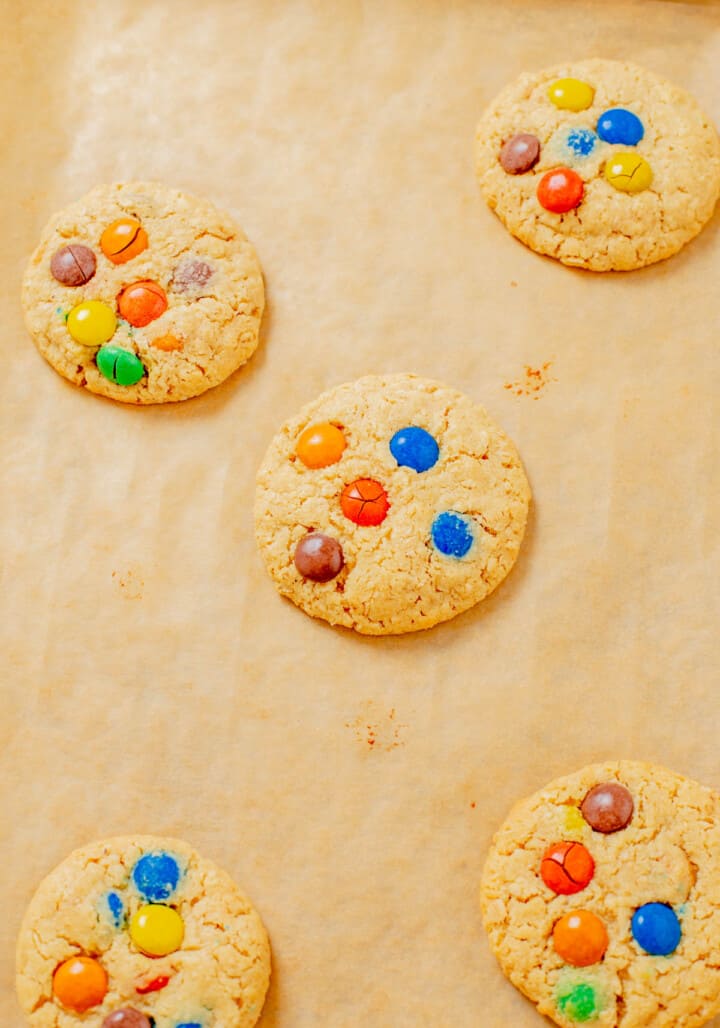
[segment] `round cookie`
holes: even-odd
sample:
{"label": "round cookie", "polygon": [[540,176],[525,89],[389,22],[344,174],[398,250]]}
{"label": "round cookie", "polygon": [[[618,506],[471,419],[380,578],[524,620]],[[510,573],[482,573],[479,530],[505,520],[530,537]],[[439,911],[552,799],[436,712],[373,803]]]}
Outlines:
{"label": "round cookie", "polygon": [[586,1024],[601,1028],[696,1028],[720,1013],[720,796],[699,784],[663,768],[641,762],[621,761],[594,765],[556,781],[515,806],[494,839],[484,869],[481,888],[481,907],[492,950],[512,983],[535,1003],[539,1011],[565,1028]]}
{"label": "round cookie", "polygon": [[219,384],[250,358],[257,347],[264,300],[262,275],[253,247],[230,217],[208,202],[156,183],[130,183],[100,186],[51,218],[27,267],[22,291],[27,326],[40,353],[66,379],[91,391],[126,403],[145,404],[185,400]]}
{"label": "round cookie", "polygon": [[404,374],[365,377],[327,391],[284,425],[268,449],[258,474],[255,508],[256,540],[278,589],[309,614],[369,635],[396,634],[427,628],[469,608],[490,594],[510,571],[516,559],[526,525],[531,492],[516,448],[480,405],[445,385]]}
{"label": "round cookie", "polygon": [[227,874],[179,840],[149,836],[110,838],[74,851],[41,883],[26,912],[17,944],[17,992],[30,1028],[232,1028],[251,1028],[259,1020],[270,977],[270,950],[264,927],[252,905]]}
{"label": "round cookie", "polygon": [[670,257],[699,233],[712,214],[720,191],[720,140],[713,126],[690,94],[649,71],[629,63],[594,58],[523,75],[499,95],[482,116],[476,135],[476,167],[480,188],[486,200],[512,234],[536,252],[553,257],[566,264],[596,271],[635,269]]}

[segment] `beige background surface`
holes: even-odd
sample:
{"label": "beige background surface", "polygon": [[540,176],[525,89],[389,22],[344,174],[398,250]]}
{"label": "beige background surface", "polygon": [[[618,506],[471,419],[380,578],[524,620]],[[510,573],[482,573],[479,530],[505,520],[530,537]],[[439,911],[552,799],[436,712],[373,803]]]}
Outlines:
{"label": "beige background surface", "polygon": [[[473,127],[484,104],[521,69],[587,55],[631,58],[686,85],[720,121],[720,8],[714,4],[638,3],[236,0],[75,3],[1,0],[2,274],[2,632],[0,980],[4,1025],[22,1025],[13,996],[12,947],[22,912],[39,878],[75,846],[97,836],[135,831],[179,834],[227,868],[255,900],[273,938],[275,975],[262,1028],[534,1027],[541,1020],[502,978],[488,951],[476,908],[476,888],[487,841],[516,798],[585,763],[618,755],[659,761],[720,789],[717,745],[718,487],[718,288],[720,217],[686,251],[666,264],[626,276],[593,277],[535,256],[510,238],[476,195],[472,163]],[[253,544],[251,508],[255,470],[277,425],[325,387],[365,373],[399,370],[439,377],[483,402],[514,438],[526,462],[536,501],[526,545],[511,579],[483,606],[432,632],[399,639],[365,639],[313,622],[276,595]],[[23,266],[49,213],[103,180],[154,176],[234,209],[264,263],[269,301],[263,345],[253,361],[221,389],[182,405],[135,411],[66,385],[38,356],[24,332],[18,298]],[[547,385],[529,396],[504,387],[547,362]]]}

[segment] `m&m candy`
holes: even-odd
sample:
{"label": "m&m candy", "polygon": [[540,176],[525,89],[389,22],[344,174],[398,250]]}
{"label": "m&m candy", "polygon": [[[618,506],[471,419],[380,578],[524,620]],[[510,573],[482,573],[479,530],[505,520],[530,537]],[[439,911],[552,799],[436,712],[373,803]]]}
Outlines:
{"label": "m&m candy", "polygon": [[53,277],[63,285],[74,287],[86,284],[96,273],[96,258],[92,250],[86,246],[74,243],[63,246],[54,253],[51,259],[50,267]]}
{"label": "m&m candy", "polygon": [[146,956],[157,957],[165,956],[179,949],[184,937],[184,924],[182,918],[172,907],[156,904],[149,904],[141,907],[131,919],[129,930],[132,941]]}
{"label": "m&m candy", "polygon": [[434,519],[431,529],[431,536],[434,547],[443,555],[458,558],[464,557],[472,547],[474,541],[473,520],[467,516],[454,511],[446,511],[441,513]]}
{"label": "m&m candy", "polygon": [[128,386],[136,384],[145,375],[145,369],[139,357],[130,351],[118,346],[104,346],[97,352],[96,359],[97,367],[105,378],[119,385]]}
{"label": "m&m candy", "polygon": [[560,109],[577,112],[587,109],[592,105],[595,93],[594,88],[587,83],[573,78],[561,78],[552,83],[548,89],[548,95],[553,104]]}
{"label": "m&m candy", "polygon": [[101,248],[106,257],[115,264],[124,264],[141,253],[148,247],[148,237],[140,222],[132,217],[121,217],[106,227],[101,236],[100,243]]}
{"label": "m&m candy", "polygon": [[207,262],[197,259],[190,259],[179,265],[174,272],[171,284],[175,291],[180,292],[197,291],[207,284],[213,274],[213,270]]}
{"label": "m&m candy", "polygon": [[592,153],[597,143],[597,136],[592,130],[582,127],[573,127],[566,133],[564,144],[571,156],[578,158],[587,157]]}
{"label": "m&m candy", "polygon": [[109,1014],[102,1023],[102,1028],[152,1028],[152,1023],[145,1015],[133,1008],[126,1007]]}
{"label": "m&m candy", "polygon": [[608,935],[603,921],[590,911],[580,909],[570,912],[558,920],[553,929],[553,941],[556,952],[567,963],[577,967],[589,966],[601,960],[608,946]]}
{"label": "m&m candy", "polygon": [[559,991],[557,997],[557,1005],[560,1012],[573,1021],[580,1023],[584,1023],[594,1019],[600,1011],[601,1005],[595,988],[588,983],[578,982]]}
{"label": "m&m candy", "polygon": [[356,480],[345,487],[341,495],[341,506],[344,516],[359,526],[376,526],[382,523],[386,516],[390,506],[385,490],[380,483],[372,479],[363,478]]}
{"label": "m&m candy", "polygon": [[587,793],[581,804],[580,811],[584,819],[594,831],[604,834],[611,834],[627,827],[631,822],[634,811],[634,803],[632,795],[626,787],[617,782],[610,781],[595,786]]}
{"label": "m&m candy", "polygon": [[301,434],[296,445],[296,454],[305,466],[312,469],[319,469],[335,463],[339,460],[346,446],[345,436],[340,428],[329,422],[323,422],[310,425]]}
{"label": "m&m candy", "polygon": [[80,303],[71,310],[67,319],[67,328],[74,341],[86,346],[98,346],[107,341],[114,335],[117,325],[116,315],[109,306],[99,301],[91,300]]}
{"label": "m&m candy", "polygon": [[58,1001],[67,1009],[77,1013],[82,1013],[102,1003],[108,988],[108,980],[106,971],[96,959],[85,956],[77,956],[68,959],[59,965],[53,976],[53,992]]}
{"label": "m&m candy", "polygon": [[546,886],[558,895],[571,895],[584,890],[593,878],[595,866],[593,858],[585,846],[577,842],[560,842],[550,846],[544,855],[541,864],[541,877]]}
{"label": "m&m candy", "polygon": [[505,141],[500,151],[499,161],[504,170],[509,174],[515,175],[524,173],[531,169],[539,160],[541,149],[540,141],[535,135],[528,133],[519,133]]}
{"label": "m&m candy", "polygon": [[427,471],[434,466],[438,459],[439,453],[439,447],[433,436],[423,428],[415,426],[410,426],[396,432],[390,440],[390,450],[398,465],[408,467],[419,473]]}
{"label": "m&m candy", "polygon": [[299,541],[295,549],[294,562],[298,571],[303,577],[316,582],[328,582],[338,575],[344,565],[343,548],[337,540],[321,532],[310,532]]}
{"label": "m&m candy", "polygon": [[123,318],[135,327],[144,327],[162,315],[168,306],[166,294],[160,285],[151,281],[140,281],[124,287],[117,297],[118,310]]}
{"label": "m&m candy", "polygon": [[540,180],[537,189],[537,198],[542,207],[554,213],[565,213],[578,206],[584,196],[584,184],[582,178],[572,169],[565,167],[559,167],[544,174]]}
{"label": "m&m candy", "polygon": [[642,949],[647,953],[654,956],[666,956],[672,954],[677,948],[681,940],[682,932],[679,920],[673,909],[667,904],[656,902],[652,902],[643,905],[635,911],[631,924],[632,933],[635,940]]}
{"label": "m&m candy", "polygon": [[639,117],[629,110],[622,108],[613,108],[604,112],[597,121],[597,135],[604,141],[611,144],[619,144],[627,146],[635,146],[641,141],[644,135],[644,126]]}
{"label": "m&m candy", "polygon": [[151,345],[155,348],[165,352],[171,352],[183,349],[183,341],[176,336],[171,334],[166,334],[152,340]]}
{"label": "m&m candy", "polygon": [[624,192],[633,193],[641,192],[649,187],[653,178],[651,166],[639,153],[623,151],[614,154],[605,164],[604,175],[607,181],[616,189]]}
{"label": "m&m candy", "polygon": [[171,854],[164,851],[159,850],[145,853],[134,864],[131,877],[134,885],[143,898],[152,903],[167,901],[175,891],[180,881],[181,871],[178,862]]}

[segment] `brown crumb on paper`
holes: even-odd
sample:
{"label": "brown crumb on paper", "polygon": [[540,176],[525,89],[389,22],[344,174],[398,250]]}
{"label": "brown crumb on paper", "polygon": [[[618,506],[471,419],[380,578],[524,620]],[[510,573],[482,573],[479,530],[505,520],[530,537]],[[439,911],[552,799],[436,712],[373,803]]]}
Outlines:
{"label": "brown crumb on paper", "polygon": [[553,361],[548,361],[536,368],[529,365],[524,366],[524,377],[514,382],[506,382],[503,387],[518,396],[527,396],[537,400],[549,383],[558,380],[548,373]]}
{"label": "brown crumb on paper", "polygon": [[118,587],[120,595],[125,599],[132,600],[141,599],[143,595],[144,585],[145,584],[138,568],[132,566],[121,572],[113,570],[112,577]]}
{"label": "brown crumb on paper", "polygon": [[361,711],[355,719],[346,723],[345,727],[352,729],[358,742],[367,750],[381,750],[388,751],[405,745],[405,741],[402,737],[402,733],[408,726],[397,721],[395,707],[387,711],[371,700],[365,702]]}

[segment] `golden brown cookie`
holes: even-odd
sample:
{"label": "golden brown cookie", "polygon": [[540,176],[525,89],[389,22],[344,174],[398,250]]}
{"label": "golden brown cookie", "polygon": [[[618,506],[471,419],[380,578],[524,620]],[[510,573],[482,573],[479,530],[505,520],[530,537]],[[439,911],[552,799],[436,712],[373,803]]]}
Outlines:
{"label": "golden brown cookie", "polygon": [[19,1000],[31,1028],[252,1028],[259,1019],[270,977],[270,951],[264,927],[252,904],[225,873],[179,840],[149,836],[110,838],[76,850],[42,882],[30,904],[21,928],[17,950],[17,985]]}
{"label": "golden brown cookie", "polygon": [[258,473],[255,512],[257,544],[279,590],[310,615],[373,635],[401,633],[427,628],[477,604],[498,586],[515,563],[525,529],[531,492],[515,447],[484,409],[459,392],[436,382],[402,374],[366,377],[329,390],[285,424],[271,444]]}
{"label": "golden brown cookie", "polygon": [[66,379],[91,391],[126,403],[145,404],[184,400],[219,384],[249,359],[257,347],[264,302],[262,275],[253,247],[230,217],[208,202],[156,183],[134,182],[100,187],[52,217],[28,266],[22,290],[27,326],[42,356]]}
{"label": "golden brown cookie", "polygon": [[510,981],[537,1005],[538,1010],[565,1028],[586,1024],[599,1028],[698,1028],[720,1011],[720,795],[680,775],[651,764],[621,761],[594,765],[556,781],[515,806],[494,839],[483,873],[480,901],[491,947]]}
{"label": "golden brown cookie", "polygon": [[591,59],[524,74],[498,96],[483,115],[476,133],[476,167],[482,194],[510,232],[536,252],[556,258],[566,264],[598,271],[635,269],[670,257],[699,233],[712,214],[720,191],[720,140],[712,124],[689,93],[641,67],[624,62]]}

